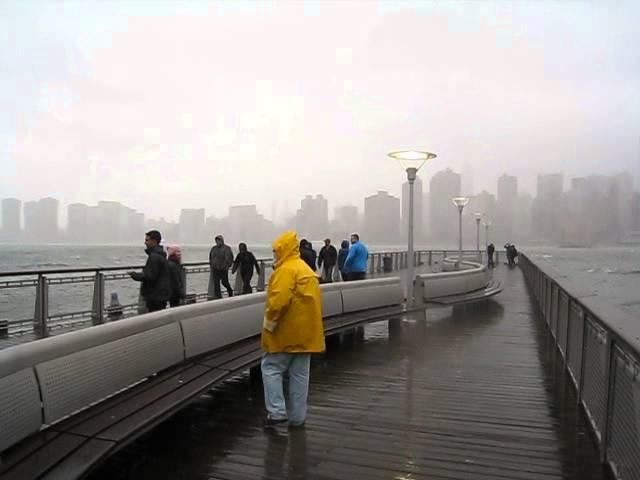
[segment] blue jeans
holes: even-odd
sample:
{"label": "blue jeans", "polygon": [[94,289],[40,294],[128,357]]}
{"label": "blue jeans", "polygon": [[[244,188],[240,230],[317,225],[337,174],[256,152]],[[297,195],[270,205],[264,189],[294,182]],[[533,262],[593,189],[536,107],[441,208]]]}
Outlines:
{"label": "blue jeans", "polygon": [[[261,368],[264,388],[265,404],[269,418],[275,420],[288,419],[291,424],[303,424],[306,418],[310,363],[310,354],[300,353],[264,353],[261,363]],[[283,383],[284,372],[288,372],[289,380],[288,403],[285,403]]]}

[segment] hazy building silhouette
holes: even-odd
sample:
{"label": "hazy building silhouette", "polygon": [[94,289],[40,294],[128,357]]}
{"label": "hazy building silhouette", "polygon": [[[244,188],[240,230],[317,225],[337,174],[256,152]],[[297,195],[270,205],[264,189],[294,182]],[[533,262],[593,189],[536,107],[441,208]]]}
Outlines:
{"label": "hazy building silhouette", "polygon": [[385,191],[379,191],[374,195],[365,198],[364,207],[364,230],[365,236],[364,240],[370,244],[376,243],[381,244],[397,244],[400,240],[399,232],[400,226],[400,199],[390,195]]}
{"label": "hazy building silhouette", "polygon": [[306,237],[311,240],[317,240],[325,238],[329,232],[328,207],[328,201],[322,194],[315,197],[307,194],[301,202],[301,208],[296,212],[295,221],[295,227],[301,237]]}
{"label": "hazy building silhouette", "polygon": [[1,238],[6,241],[15,241],[19,240],[21,233],[21,223],[22,203],[20,200],[13,198],[7,198],[2,200],[2,223]]}
{"label": "hazy building silhouette", "polygon": [[58,222],[58,213],[59,201],[53,198],[48,197],[36,201],[32,201],[24,203],[25,239],[30,242],[43,243],[54,242],[59,239]]}
{"label": "hazy building silhouette", "polygon": [[357,207],[352,205],[337,206],[334,212],[334,219],[330,226],[331,236],[337,244],[337,239],[347,239],[352,232],[360,232],[360,220]]}
{"label": "hazy building silhouette", "polygon": [[538,175],[537,180],[537,193],[533,204],[532,221],[532,229],[537,239],[546,241],[557,242],[561,241],[561,235],[563,216],[562,208],[563,192],[563,184],[564,178],[562,174],[549,174],[545,175]]}
{"label": "hazy building silhouette", "polygon": [[496,213],[492,218],[495,225],[495,231],[497,236],[508,240],[505,241],[515,241],[514,232],[514,221],[515,217],[518,213],[516,209],[516,205],[518,196],[518,181],[517,177],[504,174],[498,178],[497,187],[497,208]]}
{"label": "hazy building silhouette", "polygon": [[275,232],[275,228],[272,222],[264,218],[264,215],[258,213],[256,205],[238,205],[229,207],[229,214],[227,220],[226,236],[229,241],[238,242],[263,242],[267,243],[271,241]]}
{"label": "hazy building silhouette", "polygon": [[90,209],[92,208],[85,204],[79,203],[69,204],[67,208],[67,240],[72,242],[83,243],[90,241]]}
{"label": "hazy building silhouette", "polygon": [[[422,242],[424,239],[425,230],[423,220],[423,183],[421,178],[417,177],[414,184],[414,242]],[[402,220],[401,235],[403,242],[407,240],[409,215],[409,183],[405,182],[402,187],[402,205],[401,216]]]}
{"label": "hazy building silhouette", "polygon": [[[512,241],[527,242],[531,240],[532,236],[531,232],[532,222],[532,213],[533,199],[531,195],[526,193],[520,193],[516,200],[516,214],[514,217],[514,238],[511,239]],[[502,238],[497,241],[501,242]],[[505,241],[509,241],[506,238]]]}
{"label": "hazy building silhouette", "polygon": [[458,221],[457,211],[452,202],[453,197],[460,195],[461,191],[461,176],[450,169],[446,169],[435,174],[430,181],[429,197],[430,221],[429,228],[434,242],[438,243],[444,246],[455,245],[457,237]]}
{"label": "hazy building silhouette", "polygon": [[179,220],[179,240],[183,243],[198,243],[208,241],[205,231],[205,208],[187,208],[182,210],[181,208]]}

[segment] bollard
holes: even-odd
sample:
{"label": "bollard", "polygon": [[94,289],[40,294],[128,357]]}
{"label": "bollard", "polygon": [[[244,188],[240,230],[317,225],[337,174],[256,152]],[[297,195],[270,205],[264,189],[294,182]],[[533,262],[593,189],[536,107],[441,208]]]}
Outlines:
{"label": "bollard", "polygon": [[0,338],[4,339],[8,338],[9,334],[9,324],[8,320],[4,319],[3,319],[1,320],[0,321]]}
{"label": "bollard", "polygon": [[48,337],[48,305],[49,301],[48,296],[48,281],[46,275],[39,275],[37,281],[36,294],[34,318],[34,331],[39,338]]}
{"label": "bollard", "polygon": [[110,303],[106,308],[107,318],[109,321],[113,321],[118,320],[122,318],[124,313],[123,307],[119,301],[117,292],[112,292],[110,296]]}
{"label": "bollard", "polygon": [[96,325],[104,323],[104,319],[103,315],[104,309],[104,274],[99,271],[95,274],[94,284],[92,306],[92,312],[91,316],[93,325]]}

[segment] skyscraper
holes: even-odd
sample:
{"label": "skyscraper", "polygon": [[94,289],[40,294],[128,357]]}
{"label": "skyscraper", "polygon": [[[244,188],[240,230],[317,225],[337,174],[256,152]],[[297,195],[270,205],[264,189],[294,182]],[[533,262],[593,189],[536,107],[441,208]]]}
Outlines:
{"label": "skyscraper", "polygon": [[563,184],[564,178],[562,174],[548,174],[546,175],[538,175],[537,180],[537,194],[533,204],[532,219],[532,230],[538,239],[557,242],[561,240],[562,220],[562,213],[561,209],[563,194]]}
{"label": "skyscraper", "polygon": [[328,200],[321,195],[314,197],[307,194],[301,202],[301,206],[296,214],[295,225],[300,237],[306,237],[310,240],[317,240],[325,238],[329,233],[328,210]]}
{"label": "skyscraper", "polygon": [[59,201],[53,198],[48,197],[37,201],[32,201],[24,203],[25,236],[25,240],[39,243],[43,243],[57,241],[59,237],[58,224],[58,213]]}
{"label": "skyscraper", "polygon": [[495,225],[494,230],[497,236],[506,240],[504,241],[514,241],[514,218],[516,214],[516,204],[518,196],[518,182],[517,177],[504,174],[498,179],[497,188],[497,211],[494,219],[493,217],[491,222]]}
{"label": "skyscraper", "polygon": [[19,239],[21,231],[21,208],[22,204],[20,200],[13,198],[7,198],[2,200],[2,239],[9,241],[15,241]]}
{"label": "skyscraper", "polygon": [[364,225],[365,242],[382,244],[386,245],[397,244],[400,240],[399,234],[400,222],[400,199],[390,195],[385,191],[379,191],[374,195],[365,198]]}
{"label": "skyscraper", "polygon": [[205,241],[204,228],[205,230],[205,209],[203,208],[197,209],[189,208],[187,209],[181,209],[179,221],[179,237],[181,242],[186,243],[196,243]]}
{"label": "skyscraper", "polygon": [[67,225],[67,239],[72,242],[84,243],[90,241],[90,208],[88,205],[80,203],[69,204],[67,208],[67,216],[68,220]]}
{"label": "skyscraper", "polygon": [[443,246],[454,245],[457,237],[457,212],[455,208],[452,204],[452,198],[461,194],[461,176],[450,169],[446,169],[435,174],[430,181],[429,204],[430,211],[429,220],[429,230],[433,237],[433,241],[439,243]]}

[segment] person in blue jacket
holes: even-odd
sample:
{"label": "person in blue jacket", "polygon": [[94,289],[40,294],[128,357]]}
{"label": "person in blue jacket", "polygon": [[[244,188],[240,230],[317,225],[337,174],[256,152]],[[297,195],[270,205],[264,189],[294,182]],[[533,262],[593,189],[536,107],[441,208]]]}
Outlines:
{"label": "person in blue jacket", "polygon": [[344,265],[344,271],[348,273],[348,281],[361,280],[365,280],[368,261],[368,249],[366,245],[360,241],[359,236],[356,232],[351,235],[351,246]]}

